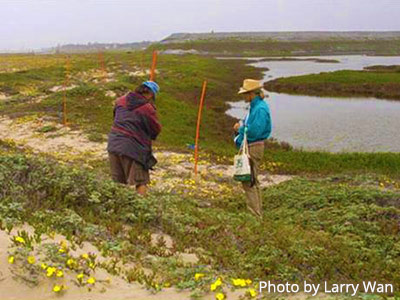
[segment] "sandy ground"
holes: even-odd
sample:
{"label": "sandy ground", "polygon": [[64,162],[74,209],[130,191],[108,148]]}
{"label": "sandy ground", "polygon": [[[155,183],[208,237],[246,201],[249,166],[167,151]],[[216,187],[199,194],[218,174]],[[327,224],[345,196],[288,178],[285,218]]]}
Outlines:
{"label": "sandy ground", "polygon": [[[55,278],[42,278],[37,286],[31,287],[19,279],[15,279],[11,271],[16,266],[8,264],[8,255],[7,251],[11,243],[10,236],[17,233],[15,228],[10,235],[5,232],[0,230],[0,299],[5,300],[26,300],[24,299],[37,300],[63,299],[74,300],[100,300],[104,299],[111,300],[134,299],[147,300],[160,299],[183,300],[190,299],[190,291],[179,291],[174,288],[165,288],[157,294],[153,294],[142,286],[135,283],[129,283],[121,277],[114,276],[101,269],[97,269],[94,275],[97,281],[94,288],[89,292],[87,288],[75,286],[72,282],[73,276],[67,274],[61,282],[68,287],[62,295],[55,294],[52,290]],[[89,252],[94,253],[98,256],[98,261],[105,260],[94,246],[89,243],[84,243],[83,247],[73,252],[74,256]],[[66,239],[60,235],[56,235],[53,239],[46,237],[43,238],[43,242],[59,242]],[[244,290],[233,292],[229,292],[228,299],[238,299],[240,295],[244,295]],[[17,229],[19,230],[25,230],[29,233],[33,232],[32,228],[27,225]],[[202,298],[206,300],[214,299],[214,295],[210,294]],[[99,282],[110,278],[110,283]]]}

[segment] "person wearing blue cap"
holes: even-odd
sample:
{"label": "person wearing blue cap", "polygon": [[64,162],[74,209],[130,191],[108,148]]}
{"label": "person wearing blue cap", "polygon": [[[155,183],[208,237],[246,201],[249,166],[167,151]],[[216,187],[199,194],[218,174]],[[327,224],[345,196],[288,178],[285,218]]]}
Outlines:
{"label": "person wearing blue cap", "polygon": [[157,162],[152,152],[152,141],[156,139],[161,130],[161,125],[158,120],[156,112],[155,101],[156,94],[158,94],[160,89],[157,83],[150,81],[145,81],[133,91],[117,99],[114,108],[114,121],[108,139],[108,143],[107,150],[109,154],[112,179],[117,182],[134,186],[139,194],[145,195],[147,191],[147,186],[150,182],[149,171]]}

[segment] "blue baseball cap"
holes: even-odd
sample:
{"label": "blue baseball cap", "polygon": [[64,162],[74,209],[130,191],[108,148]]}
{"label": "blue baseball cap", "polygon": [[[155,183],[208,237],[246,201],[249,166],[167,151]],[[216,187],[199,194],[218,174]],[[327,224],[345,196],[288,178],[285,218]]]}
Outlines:
{"label": "blue baseball cap", "polygon": [[155,97],[157,93],[158,93],[160,89],[157,83],[153,81],[145,81],[147,82],[143,82],[143,85],[147,87],[151,90],[154,95],[154,97]]}

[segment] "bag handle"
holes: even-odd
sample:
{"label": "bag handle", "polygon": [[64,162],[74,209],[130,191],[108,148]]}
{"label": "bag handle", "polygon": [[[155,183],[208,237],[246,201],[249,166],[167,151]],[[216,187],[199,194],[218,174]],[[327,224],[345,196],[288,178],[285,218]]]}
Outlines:
{"label": "bag handle", "polygon": [[244,131],[244,136],[242,144],[239,151],[239,154],[243,154],[242,153],[248,156],[249,156],[248,142],[247,139],[247,126],[245,126]]}

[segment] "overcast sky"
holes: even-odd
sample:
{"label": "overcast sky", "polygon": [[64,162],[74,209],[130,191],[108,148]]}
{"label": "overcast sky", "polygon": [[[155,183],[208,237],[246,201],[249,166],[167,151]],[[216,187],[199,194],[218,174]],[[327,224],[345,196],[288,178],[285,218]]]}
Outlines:
{"label": "overcast sky", "polygon": [[54,46],[58,44],[97,42],[132,42],[146,40],[159,40],[174,32],[245,31],[308,31],[312,30],[329,31],[370,30],[400,30],[400,0],[144,0],[140,1],[136,0],[0,0],[0,50],[25,50],[35,48]]}

